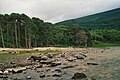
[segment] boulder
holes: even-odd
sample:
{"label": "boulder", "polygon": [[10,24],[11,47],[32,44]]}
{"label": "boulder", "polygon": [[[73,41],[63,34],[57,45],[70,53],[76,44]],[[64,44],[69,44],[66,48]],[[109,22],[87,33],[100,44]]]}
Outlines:
{"label": "boulder", "polygon": [[61,69],[55,69],[55,71],[60,72],[62,72]]}
{"label": "boulder", "polygon": [[34,61],[39,60],[40,61],[41,60],[41,56],[37,57],[38,56],[32,56],[27,60],[33,60]]}
{"label": "boulder", "polygon": [[27,79],[31,79],[31,76],[27,76]]}
{"label": "boulder", "polygon": [[10,71],[6,70],[5,69],[4,74],[9,74],[9,72]]}
{"label": "boulder", "polygon": [[41,73],[40,78],[44,78],[45,76],[46,75],[42,74]]}
{"label": "boulder", "polygon": [[97,65],[99,64],[94,62],[91,62],[87,63],[87,65]]}
{"label": "boulder", "polygon": [[61,77],[61,74],[55,73],[57,74],[53,74],[53,77]]}
{"label": "boulder", "polygon": [[76,66],[69,65],[69,66],[62,67],[62,69],[72,68]]}
{"label": "boulder", "polygon": [[46,65],[53,63],[50,61],[40,61],[41,64],[48,64]]}
{"label": "boulder", "polygon": [[42,58],[41,56],[41,60],[47,60],[49,58],[47,56],[43,56]]}
{"label": "boulder", "polygon": [[77,59],[84,59],[84,58],[80,56],[76,56]]}
{"label": "boulder", "polygon": [[38,68],[42,68],[42,65],[38,64],[40,65],[36,65],[33,67]]}
{"label": "boulder", "polygon": [[0,75],[4,74],[3,73],[3,71],[0,71]]}
{"label": "boulder", "polygon": [[26,67],[19,67],[15,68],[11,68],[6,70],[12,72],[14,73],[18,73],[23,71],[26,70]]}
{"label": "boulder", "polygon": [[53,62],[49,65],[52,67],[56,67],[55,66],[61,65],[61,62]]}
{"label": "boulder", "polygon": [[73,77],[70,79],[76,79],[74,80],[79,79],[87,78],[87,76],[83,73],[75,73]]}

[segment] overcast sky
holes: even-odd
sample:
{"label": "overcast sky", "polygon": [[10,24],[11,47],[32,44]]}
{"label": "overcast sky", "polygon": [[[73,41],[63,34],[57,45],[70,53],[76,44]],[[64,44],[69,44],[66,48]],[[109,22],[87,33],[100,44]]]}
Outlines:
{"label": "overcast sky", "polygon": [[3,14],[7,13],[8,14],[15,12],[16,13],[24,13],[31,17],[39,17],[39,18],[44,20],[45,21],[53,22],[53,23],[69,19],[76,18],[92,14],[105,11],[108,10],[114,9],[116,8],[120,8],[120,0],[0,0],[0,13]]}

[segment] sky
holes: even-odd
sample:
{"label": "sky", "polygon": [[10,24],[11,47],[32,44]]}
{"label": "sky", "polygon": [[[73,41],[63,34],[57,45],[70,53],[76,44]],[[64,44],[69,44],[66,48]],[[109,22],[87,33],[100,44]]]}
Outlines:
{"label": "sky", "polygon": [[120,8],[120,0],[0,0],[0,14],[10,14],[14,12],[15,13],[20,13],[20,14],[24,13],[29,16],[32,17],[37,17],[45,21],[54,23],[59,22],[65,20],[77,18],[93,14],[106,11],[109,10],[117,8]]}

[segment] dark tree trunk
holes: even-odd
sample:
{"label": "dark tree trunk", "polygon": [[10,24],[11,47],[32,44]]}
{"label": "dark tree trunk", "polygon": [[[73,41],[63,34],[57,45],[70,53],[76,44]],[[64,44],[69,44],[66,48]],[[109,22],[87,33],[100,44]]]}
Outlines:
{"label": "dark tree trunk", "polygon": [[1,35],[2,43],[3,48],[5,48],[4,40],[3,33],[1,25],[0,26]]}
{"label": "dark tree trunk", "polygon": [[26,29],[24,29],[25,31],[25,40],[26,48],[28,48],[28,44],[27,37],[27,31],[26,24],[24,28]]}
{"label": "dark tree trunk", "polygon": [[17,27],[15,22],[15,32],[16,44],[17,49],[18,47],[18,40],[17,31]]}
{"label": "dark tree trunk", "polygon": [[20,27],[18,27],[18,46],[20,47],[21,46],[20,41],[21,41],[20,38]]}

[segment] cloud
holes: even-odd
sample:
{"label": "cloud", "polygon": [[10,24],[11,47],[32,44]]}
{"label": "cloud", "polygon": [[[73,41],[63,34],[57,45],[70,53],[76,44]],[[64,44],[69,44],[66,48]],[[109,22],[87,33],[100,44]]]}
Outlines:
{"label": "cloud", "polygon": [[7,13],[9,14],[14,12],[19,13],[24,13],[30,16],[31,17],[36,16],[34,17],[38,17],[46,21],[53,22],[53,23],[61,21],[68,19],[76,18],[92,14],[105,11],[108,10],[120,7],[120,0],[0,0],[0,13],[4,14]]}

